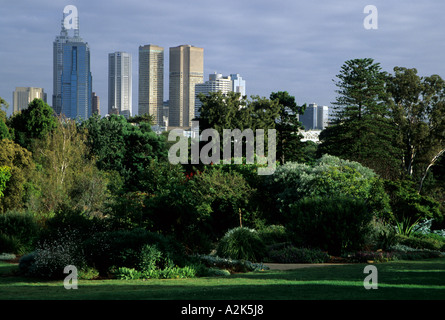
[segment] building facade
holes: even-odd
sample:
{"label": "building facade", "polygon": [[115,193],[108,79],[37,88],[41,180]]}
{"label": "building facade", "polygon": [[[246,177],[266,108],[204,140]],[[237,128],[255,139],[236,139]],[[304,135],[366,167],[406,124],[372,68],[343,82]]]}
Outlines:
{"label": "building facade", "polygon": [[70,36],[64,26],[62,18],[62,28],[59,36],[57,36],[53,44],[53,108],[57,114],[62,114],[69,118],[77,118],[86,119],[92,115],[92,77],[90,65],[90,50],[88,44],[79,35],[78,22],[73,36]]}
{"label": "building facade", "polygon": [[230,75],[232,82],[232,91],[235,92],[240,93],[242,97],[245,96],[246,96],[246,81],[238,74],[232,74]]}
{"label": "building facade", "polygon": [[43,88],[29,87],[17,87],[13,93],[13,113],[19,112],[27,108],[30,102],[37,98],[38,99],[42,99],[46,104],[47,100],[47,96]]}
{"label": "building facade", "polygon": [[230,75],[225,77],[221,74],[215,73],[209,75],[209,80],[201,84],[197,84],[195,87],[195,92],[196,96],[195,103],[195,117],[199,117],[202,104],[200,100],[197,95],[201,93],[206,95],[212,92],[220,92],[224,94],[233,91],[233,83]]}
{"label": "building facade", "polygon": [[324,130],[328,126],[329,110],[328,106],[319,106],[314,103],[308,105],[303,115],[299,115],[299,121],[301,121],[306,131],[307,130]]}
{"label": "building facade", "polygon": [[108,113],[110,114],[112,109],[114,108],[118,109],[120,114],[127,118],[132,117],[132,58],[131,54],[124,52],[115,52],[113,53],[109,53],[108,60]]}
{"label": "building facade", "polygon": [[183,45],[170,48],[169,65],[169,126],[178,127],[191,127],[195,114],[195,86],[203,82],[204,56],[204,49],[188,45]]}
{"label": "building facade", "polygon": [[164,48],[152,44],[139,47],[139,76],[138,99],[138,115],[148,114],[152,116],[155,124],[159,125],[163,125],[163,111],[164,89]]}

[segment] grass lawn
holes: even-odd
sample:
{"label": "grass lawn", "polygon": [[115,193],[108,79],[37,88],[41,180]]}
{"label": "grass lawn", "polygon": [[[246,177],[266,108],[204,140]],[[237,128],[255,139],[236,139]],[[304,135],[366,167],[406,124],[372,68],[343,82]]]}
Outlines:
{"label": "grass lawn", "polygon": [[0,300],[139,300],[143,299],[154,300],[441,300],[445,299],[445,258],[419,261],[403,261],[375,264],[378,271],[378,289],[365,289],[364,280],[367,275],[363,272],[366,264],[343,265],[301,269],[288,271],[266,271],[232,275],[225,277],[163,280],[135,280],[131,281],[115,280],[79,280],[77,290],[68,290],[64,288],[63,281],[44,281],[18,277],[12,273],[18,266],[0,262]]}

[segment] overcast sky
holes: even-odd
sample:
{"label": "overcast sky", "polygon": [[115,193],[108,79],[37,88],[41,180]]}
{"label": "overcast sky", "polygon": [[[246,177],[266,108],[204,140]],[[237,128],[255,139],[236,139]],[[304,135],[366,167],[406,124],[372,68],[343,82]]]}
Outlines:
{"label": "overcast sky", "polygon": [[[108,53],[119,51],[130,52],[133,57],[133,112],[137,111],[138,69],[138,47],[149,43],[165,47],[165,99],[168,99],[168,48],[185,44],[204,48],[204,78],[215,71],[224,75],[239,73],[246,81],[247,94],[268,97],[272,91],[287,91],[295,97],[298,104],[315,102],[320,105],[331,105],[336,96],[333,80],[346,60],[369,57],[380,63],[383,69],[390,72],[396,66],[416,68],[420,75],[438,74],[445,78],[445,24],[443,17],[445,10],[445,2],[440,0],[415,1],[333,0],[290,1],[236,0],[151,0],[147,1],[133,0],[0,0],[0,96],[12,106],[12,94],[16,86],[43,87],[48,96],[48,104],[52,104],[52,43],[60,31],[63,10],[66,5],[74,5],[78,9],[80,24],[80,35],[90,46],[93,89],[100,98],[102,116],[107,112],[107,75]],[[368,14],[363,12],[366,5],[374,5],[378,11],[378,30],[366,30],[362,23]]]}

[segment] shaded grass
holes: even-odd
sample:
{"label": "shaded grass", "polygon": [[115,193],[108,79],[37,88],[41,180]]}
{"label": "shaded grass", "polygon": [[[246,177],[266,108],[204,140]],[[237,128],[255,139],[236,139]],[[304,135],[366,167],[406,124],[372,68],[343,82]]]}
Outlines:
{"label": "shaded grass", "polygon": [[0,299],[31,300],[139,300],[143,299],[154,300],[440,300],[445,299],[445,258],[420,261],[404,261],[376,264],[378,272],[378,290],[365,290],[363,282],[366,276],[363,271],[366,264],[340,265],[284,271],[265,271],[231,275],[227,277],[163,280],[79,280],[77,290],[66,290],[63,285],[63,281],[44,281],[16,276],[12,273],[18,267],[0,262]]}

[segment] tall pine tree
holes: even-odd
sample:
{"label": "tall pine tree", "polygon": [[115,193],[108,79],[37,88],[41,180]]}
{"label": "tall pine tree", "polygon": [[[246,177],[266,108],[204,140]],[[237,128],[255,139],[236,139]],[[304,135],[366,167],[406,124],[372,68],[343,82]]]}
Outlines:
{"label": "tall pine tree", "polygon": [[331,154],[346,159],[359,162],[364,165],[373,169],[384,178],[398,178],[400,173],[400,150],[396,141],[398,136],[396,127],[390,116],[390,111],[386,89],[387,74],[383,72],[379,64],[368,58],[347,60],[337,76],[336,86],[338,95],[334,104],[334,118],[330,126],[320,134],[321,144],[319,148],[319,154]]}

